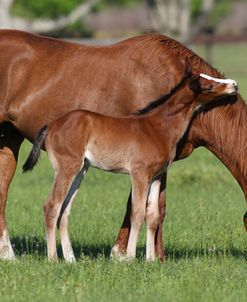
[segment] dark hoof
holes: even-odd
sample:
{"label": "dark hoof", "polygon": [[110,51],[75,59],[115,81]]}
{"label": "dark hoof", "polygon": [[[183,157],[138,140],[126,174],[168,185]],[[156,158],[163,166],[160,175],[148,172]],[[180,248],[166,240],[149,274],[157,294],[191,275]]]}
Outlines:
{"label": "dark hoof", "polygon": [[247,232],[247,212],[246,212],[243,217],[244,225]]}

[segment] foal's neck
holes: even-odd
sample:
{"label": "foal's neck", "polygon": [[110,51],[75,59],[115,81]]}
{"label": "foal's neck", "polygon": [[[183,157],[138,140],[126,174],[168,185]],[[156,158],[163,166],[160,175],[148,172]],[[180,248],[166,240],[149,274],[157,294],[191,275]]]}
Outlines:
{"label": "foal's neck", "polygon": [[177,130],[178,134],[185,131],[189,122],[191,119],[196,109],[196,104],[194,101],[195,95],[192,91],[185,87],[181,89],[174,95],[165,103],[156,109],[155,109],[153,113],[146,117],[155,127],[159,126],[161,131],[166,130],[167,132],[170,122],[170,126]]}

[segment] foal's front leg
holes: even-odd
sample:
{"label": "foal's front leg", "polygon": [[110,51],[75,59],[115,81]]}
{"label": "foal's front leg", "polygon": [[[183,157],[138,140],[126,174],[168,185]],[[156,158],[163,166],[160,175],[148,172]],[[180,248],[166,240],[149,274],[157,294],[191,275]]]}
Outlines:
{"label": "foal's front leg", "polygon": [[155,259],[155,233],[158,227],[159,223],[159,197],[161,181],[160,180],[156,180],[151,184],[149,193],[148,198],[146,213],[147,234],[146,237],[146,259],[149,261],[154,261]]}
{"label": "foal's front leg", "polygon": [[140,173],[137,175],[131,175],[132,183],[132,205],[130,221],[131,221],[131,226],[129,239],[127,247],[127,257],[130,259],[136,257],[136,248],[138,236],[140,229],[144,222],[146,209],[146,204],[148,193],[149,179],[144,173]]}
{"label": "foal's front leg", "polygon": [[[132,205],[131,204],[132,202],[131,191],[130,194],[127,205],[124,219],[116,240],[111,252],[111,256],[117,259],[121,260],[123,256],[126,251],[130,232],[130,221],[131,209]],[[155,238],[155,244],[156,256],[162,261],[164,261],[165,257],[162,232],[164,217],[165,219],[166,205],[166,174],[161,178],[161,183],[159,199],[159,222],[158,227],[156,231]]]}

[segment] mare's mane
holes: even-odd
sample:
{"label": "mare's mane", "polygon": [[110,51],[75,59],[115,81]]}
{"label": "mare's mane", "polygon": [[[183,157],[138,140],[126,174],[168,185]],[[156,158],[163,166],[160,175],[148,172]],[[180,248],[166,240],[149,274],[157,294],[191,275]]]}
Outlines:
{"label": "mare's mane", "polygon": [[187,79],[191,77],[192,74],[187,72],[186,71],[184,75],[182,78],[179,83],[172,88],[170,90],[167,94],[162,95],[157,99],[151,102],[143,108],[138,110],[131,114],[138,116],[148,113],[153,110],[160,106],[170,99],[170,97],[176,93],[183,85]]}
{"label": "mare's mane", "polygon": [[[177,64],[179,57],[179,61],[186,60],[191,67],[192,72],[197,73],[204,73],[214,77],[223,78],[224,76],[216,69],[206,62],[192,51],[181,44],[177,41],[163,35],[157,34],[149,34],[129,39],[122,42],[125,43],[131,40],[138,40],[139,47],[138,48],[145,52],[146,55],[151,61],[160,62],[160,68],[166,73],[170,73],[171,77],[170,81],[172,84],[173,70],[168,67]],[[186,79],[185,80],[185,74],[178,84],[174,85],[167,94],[162,95],[157,99],[151,102],[143,108],[137,110],[132,114],[136,116],[142,115],[147,113],[163,104],[167,100],[179,89]],[[163,54],[166,56],[163,59]]]}

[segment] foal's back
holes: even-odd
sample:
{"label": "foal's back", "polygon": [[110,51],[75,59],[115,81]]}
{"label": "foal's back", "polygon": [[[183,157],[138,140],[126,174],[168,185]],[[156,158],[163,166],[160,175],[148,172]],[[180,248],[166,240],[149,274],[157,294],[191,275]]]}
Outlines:
{"label": "foal's back", "polygon": [[132,166],[133,162],[137,166],[146,165],[141,158],[146,158],[146,164],[154,161],[153,155],[158,154],[162,156],[166,151],[160,140],[154,139],[157,135],[155,128],[150,127],[150,121],[145,117],[133,117],[119,118],[106,116],[83,110],[77,110],[67,114],[61,118],[51,123],[48,127],[48,134],[44,144],[49,154],[50,152],[56,157],[71,157],[81,161],[81,165],[84,155],[89,161],[91,165],[106,170],[113,170],[116,172],[127,173],[135,167]]}

